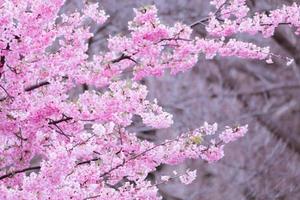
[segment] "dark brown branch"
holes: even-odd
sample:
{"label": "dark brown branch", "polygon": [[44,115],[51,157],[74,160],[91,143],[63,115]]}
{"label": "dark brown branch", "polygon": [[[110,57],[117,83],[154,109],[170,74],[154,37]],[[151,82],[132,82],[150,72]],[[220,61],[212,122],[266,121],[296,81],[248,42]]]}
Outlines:
{"label": "dark brown branch", "polygon": [[27,92],[34,90],[43,86],[51,84],[47,81],[42,81],[42,82],[35,85],[30,86],[26,88],[25,89],[26,93]]}
{"label": "dark brown branch", "polygon": [[[277,25],[291,25],[291,23],[280,23]],[[274,24],[259,24],[262,26],[272,26]]]}
{"label": "dark brown branch", "polygon": [[5,62],[5,56],[0,56],[0,68],[2,68],[4,66]]}
{"label": "dark brown branch", "polygon": [[2,180],[6,178],[10,178],[14,176],[16,174],[17,174],[33,170],[38,170],[42,168],[40,166],[36,166],[34,167],[25,168],[23,169],[14,171],[1,176],[0,175],[0,180]]}
{"label": "dark brown branch", "polygon": [[65,116],[61,119],[59,120],[52,120],[50,119],[48,124],[51,125],[56,125],[63,122],[69,122],[67,121],[74,119],[72,117]]}
{"label": "dark brown branch", "polygon": [[17,69],[10,66],[6,64],[7,68],[12,72],[16,74],[19,74],[20,72],[19,73]]}
{"label": "dark brown branch", "polygon": [[160,40],[158,40],[160,41],[155,44],[157,44],[164,41],[177,41],[175,42],[180,41],[189,41],[187,42],[192,41],[191,39],[183,38],[177,37],[179,38],[174,37],[172,38],[164,38]]}
{"label": "dark brown branch", "polygon": [[[0,180],[2,180],[6,178],[11,178],[15,175],[21,173],[22,173],[33,170],[40,170],[41,168],[41,166],[33,166],[35,167],[30,167],[19,170],[14,171],[1,176],[0,175]],[[84,161],[77,163],[77,166],[85,164],[88,164],[94,161],[100,160],[100,158],[95,158],[90,160]]]}
{"label": "dark brown branch", "polygon": [[136,61],[130,56],[126,55],[123,53],[121,56],[115,59],[111,60],[111,63],[116,63],[126,59],[130,60],[136,63],[138,62]]}
{"label": "dark brown branch", "polygon": [[91,163],[91,162],[100,160],[102,158],[94,158],[86,161],[84,161],[77,163],[77,167],[78,166]]}
{"label": "dark brown branch", "polygon": [[[71,135],[66,134],[58,125],[59,124],[63,122],[69,122],[67,121],[74,119],[71,117],[69,117],[64,114],[62,114],[63,116],[62,118],[58,120],[54,120],[49,118],[45,118],[48,120],[48,125],[49,125],[48,127],[60,134],[64,136],[70,140]],[[52,127],[53,126],[55,127]]]}
{"label": "dark brown branch", "polygon": [[83,200],[94,199],[100,197],[102,195],[94,195],[96,196],[91,196],[83,199]]}
{"label": "dark brown branch", "polygon": [[27,141],[27,138],[24,138],[21,133],[21,131],[20,131],[16,133],[15,132],[15,136],[22,141]]}
{"label": "dark brown branch", "polygon": [[56,132],[64,136],[70,140],[71,135],[66,134],[57,124],[54,124],[54,126],[58,129],[54,131],[56,131]]}
{"label": "dark brown branch", "polygon": [[2,87],[2,90],[6,93],[6,97],[0,99],[0,101],[2,101],[6,99],[7,97],[12,99],[15,98],[11,95],[9,93],[1,84],[0,87],[1,89]]}
{"label": "dark brown branch", "polygon": [[[67,121],[74,119],[71,117],[69,117],[64,114],[63,113],[63,117],[61,119],[57,120],[47,119],[49,120],[48,124],[50,128],[54,130],[58,133],[68,138],[69,140],[71,136],[71,135],[66,134],[58,125],[60,123],[65,122],[69,122]],[[50,126],[52,125],[57,129],[55,129],[52,127]]]}

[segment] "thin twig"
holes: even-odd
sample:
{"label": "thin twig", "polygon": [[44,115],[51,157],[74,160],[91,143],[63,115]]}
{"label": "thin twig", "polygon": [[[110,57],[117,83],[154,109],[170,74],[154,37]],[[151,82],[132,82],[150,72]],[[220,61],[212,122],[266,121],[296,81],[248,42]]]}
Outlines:
{"label": "thin twig", "polygon": [[48,124],[51,125],[56,125],[63,122],[67,122],[73,119],[74,118],[70,117],[64,115],[64,117],[62,119],[58,120],[54,120],[50,119]]}
{"label": "thin twig", "polygon": [[[1,85],[0,86],[6,94],[8,96],[3,99],[6,99],[8,97],[12,99],[15,98],[11,95],[10,95],[8,91]],[[2,99],[1,98],[1,100],[2,100]]]}

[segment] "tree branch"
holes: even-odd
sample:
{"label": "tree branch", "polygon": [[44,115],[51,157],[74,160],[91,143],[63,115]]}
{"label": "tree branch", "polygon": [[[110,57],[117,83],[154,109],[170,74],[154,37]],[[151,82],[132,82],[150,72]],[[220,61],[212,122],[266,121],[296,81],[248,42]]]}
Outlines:
{"label": "tree branch", "polygon": [[28,92],[34,90],[43,86],[51,84],[47,81],[42,81],[41,83],[27,87],[26,89],[25,87],[25,91]]}
{"label": "tree branch", "polygon": [[50,119],[48,124],[51,125],[56,125],[63,122],[66,122],[73,119],[74,118],[70,117],[64,115],[64,117],[62,119],[58,120],[54,120]]}
{"label": "tree branch", "polygon": [[14,176],[16,174],[22,173],[25,172],[32,170],[38,170],[42,167],[38,166],[33,167],[25,168],[23,169],[14,171],[4,175],[0,176],[0,180],[2,180],[6,178],[10,178]]}
{"label": "tree branch", "polygon": [[[14,171],[1,176],[0,175],[0,180],[2,180],[6,178],[11,178],[15,175],[21,173],[27,172],[33,170],[40,170],[41,168],[41,166],[33,166],[35,167],[30,167],[19,170]],[[100,158],[95,158],[93,159],[89,159],[91,160],[84,161],[77,163],[77,166],[85,164],[88,164],[94,161],[100,160]]]}
{"label": "tree branch", "polygon": [[138,62],[136,61],[130,56],[124,54],[124,53],[119,57],[110,61],[112,63],[116,63],[126,59],[130,60],[136,63]]}

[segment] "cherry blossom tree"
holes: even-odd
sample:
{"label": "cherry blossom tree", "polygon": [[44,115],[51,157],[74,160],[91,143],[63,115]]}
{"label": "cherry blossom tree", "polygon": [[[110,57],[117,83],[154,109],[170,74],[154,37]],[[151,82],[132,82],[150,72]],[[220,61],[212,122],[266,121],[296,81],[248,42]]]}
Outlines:
{"label": "cherry blossom tree", "polygon": [[[194,130],[188,130],[176,137],[157,144],[137,138],[135,133],[129,132],[127,128],[136,116],[140,117],[146,126],[160,129],[170,127],[173,122],[171,114],[164,111],[156,100],[152,101],[147,99],[147,87],[139,83],[141,79],[151,76],[161,76],[166,72],[175,75],[195,67],[200,55],[204,55],[206,59],[212,59],[216,56],[227,57],[233,56],[243,59],[255,59],[272,64],[273,60],[277,59],[289,65],[293,62],[292,58],[274,54],[268,48],[237,39],[237,34],[255,34],[261,37],[271,37],[278,26],[288,26],[295,29],[295,34],[300,34],[300,7],[295,4],[265,13],[256,13],[251,17],[245,0],[211,0],[214,9],[208,16],[189,25],[179,23],[169,26],[160,23],[155,6],[146,6],[134,10],[135,16],[128,26],[130,34],[125,36],[117,35],[108,38],[107,51],[88,57],[88,40],[94,36],[90,31],[90,23],[104,24],[108,17],[104,11],[99,9],[99,5],[85,2],[84,10],[61,14],[59,9],[64,5],[64,0],[51,0],[46,3],[42,0],[0,0],[1,23],[0,52],[0,194],[0,199],[160,199],[157,186],[165,183],[171,179],[176,179],[185,184],[191,183],[196,177],[196,171],[188,170],[183,174],[168,174],[161,177],[161,182],[152,182],[147,179],[148,174],[163,164],[176,165],[181,163],[186,159],[203,159],[210,163],[224,158],[224,146],[244,136],[248,129],[247,125],[227,127],[219,132],[217,123],[211,124],[206,123]],[[207,32],[207,38],[195,37],[192,30],[196,26],[203,26]],[[79,85],[94,86],[75,96],[71,96],[70,92]],[[42,161],[37,165],[32,165],[31,160],[39,156]],[[124,74],[131,74],[126,79]]]}

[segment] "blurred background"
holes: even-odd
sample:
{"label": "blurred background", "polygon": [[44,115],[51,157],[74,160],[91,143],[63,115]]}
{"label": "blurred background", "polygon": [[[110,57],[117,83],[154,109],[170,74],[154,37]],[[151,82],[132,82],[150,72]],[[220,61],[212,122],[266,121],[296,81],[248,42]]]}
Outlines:
{"label": "blurred background", "polygon": [[[157,98],[160,105],[174,116],[174,124],[171,128],[160,130],[150,129],[144,126],[137,120],[130,129],[137,132],[140,138],[158,143],[168,138],[173,138],[181,132],[197,127],[207,121],[211,123],[218,122],[220,129],[227,125],[249,124],[249,131],[246,137],[235,143],[227,146],[225,150],[225,156],[219,163],[209,164],[201,160],[188,160],[180,166],[160,166],[157,172],[149,175],[149,179],[159,180],[160,176],[172,173],[173,170],[184,171],[188,168],[198,170],[196,181],[190,185],[186,186],[175,180],[159,186],[160,192],[164,200],[293,200],[300,200],[300,194],[300,50],[300,37],[295,35],[288,26],[280,26],[272,38],[265,39],[259,36],[238,35],[235,37],[264,46],[270,46],[272,52],[283,56],[293,57],[296,61],[288,68],[283,60],[276,60],[271,65],[261,61],[242,60],[235,58],[224,58],[216,57],[212,60],[205,60],[202,55],[197,65],[190,71],[173,76],[166,74],[160,78],[151,78],[143,79],[141,83],[147,85],[150,91],[149,99]],[[207,0],[99,0],[100,6],[111,16],[103,26],[93,26],[91,30],[95,35],[89,42],[89,54],[93,55],[101,51],[105,51],[109,35],[128,34],[127,24],[134,16],[133,8],[138,8],[145,5],[153,4],[158,7],[160,20],[169,26],[178,21],[190,24],[206,16],[213,8]],[[295,2],[300,3],[300,0],[246,0],[251,9],[250,13],[265,11],[278,8],[285,4],[289,5]],[[62,12],[82,8],[82,0],[68,0]],[[205,37],[205,28],[197,25],[194,29],[194,35]]]}

